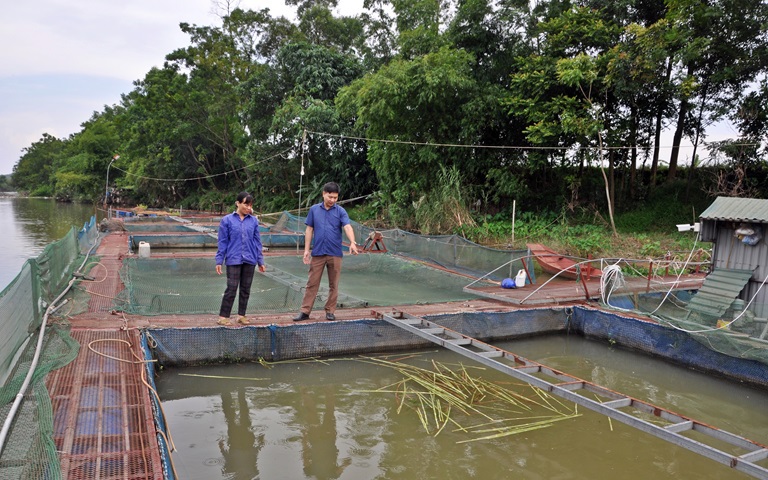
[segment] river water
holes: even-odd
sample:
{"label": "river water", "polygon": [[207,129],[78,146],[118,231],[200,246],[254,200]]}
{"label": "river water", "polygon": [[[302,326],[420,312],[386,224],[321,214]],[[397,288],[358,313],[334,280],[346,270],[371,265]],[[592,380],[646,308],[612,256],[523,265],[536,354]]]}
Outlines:
{"label": "river water", "polygon": [[38,256],[48,244],[62,238],[73,227],[80,230],[96,211],[94,204],[60,203],[52,199],[11,197],[3,196],[0,200],[0,231],[4,234],[0,257],[0,292],[19,274],[25,260]]}
{"label": "river water", "polygon": [[[257,363],[162,370],[157,384],[170,431],[175,442],[174,464],[180,478],[205,480],[218,479],[381,479],[414,480],[443,479],[536,479],[613,480],[620,479],[746,479],[751,477],[584,408],[578,410],[579,415],[539,430],[486,440],[473,440],[481,435],[468,433],[450,424],[437,434],[427,433],[411,402],[403,405],[394,385],[404,377],[392,368],[361,362],[359,358],[279,363],[268,368]],[[726,430],[768,444],[768,393],[665,363],[660,360],[578,337],[558,335],[499,344],[505,349]],[[511,388],[526,390],[516,380],[475,364],[450,351],[430,350],[409,355],[399,352],[386,358],[430,368],[433,361],[456,368],[462,363],[472,374]],[[468,417],[454,410],[450,415],[466,429]],[[535,414],[508,414],[513,417]]]}

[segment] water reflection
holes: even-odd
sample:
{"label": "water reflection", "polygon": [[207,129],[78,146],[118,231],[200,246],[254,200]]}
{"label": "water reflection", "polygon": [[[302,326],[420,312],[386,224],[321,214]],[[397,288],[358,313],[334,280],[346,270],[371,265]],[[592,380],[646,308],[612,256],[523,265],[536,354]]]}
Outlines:
{"label": "water reflection", "polygon": [[224,414],[227,430],[227,436],[219,439],[218,445],[224,460],[222,471],[226,477],[235,480],[241,479],[248,480],[259,477],[258,463],[259,453],[264,445],[264,433],[254,434],[250,414],[250,409],[246,396],[245,387],[240,387],[234,392],[227,391],[222,393],[221,397],[222,403],[222,410]]}
{"label": "water reflection", "polygon": [[95,207],[89,204],[59,203],[52,199],[0,197],[0,229],[3,233],[3,247],[0,251],[0,290],[6,287],[18,274],[26,259],[37,257],[48,244],[62,238],[73,227],[79,230],[95,213]]}
{"label": "water reflection", "polygon": [[351,463],[351,459],[347,457],[339,461],[339,451],[336,444],[337,438],[335,411],[335,392],[330,386],[323,386],[314,391],[304,387],[300,387],[301,408],[297,411],[297,419],[302,427],[302,457],[304,472],[307,477],[319,480],[336,480]]}

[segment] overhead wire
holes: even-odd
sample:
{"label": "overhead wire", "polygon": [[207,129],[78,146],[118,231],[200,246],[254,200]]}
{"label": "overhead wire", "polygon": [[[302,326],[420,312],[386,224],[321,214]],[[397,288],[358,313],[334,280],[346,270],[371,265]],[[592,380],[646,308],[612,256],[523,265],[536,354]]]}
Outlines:
{"label": "overhead wire", "polygon": [[[372,142],[424,146],[462,148],[494,149],[507,150],[618,150],[633,149],[650,150],[656,148],[655,146],[634,145],[634,146],[533,146],[509,145],[486,145],[421,142],[402,140],[383,139],[337,134],[307,130],[306,132],[311,134],[342,139],[354,140]],[[681,148],[693,148],[693,146],[680,145],[678,146],[670,145],[658,146],[662,149]],[[757,146],[760,144],[752,143],[740,143],[733,146]]]}
{"label": "overhead wire", "polygon": [[131,176],[139,179],[156,181],[161,182],[179,182],[203,180],[227,175],[250,168],[265,163],[278,157],[284,156],[287,153],[293,149],[292,147],[256,162],[250,163],[238,168],[233,169],[220,173],[194,177],[180,178],[159,178],[140,175],[124,170],[114,165],[112,168],[122,172],[129,176]]}

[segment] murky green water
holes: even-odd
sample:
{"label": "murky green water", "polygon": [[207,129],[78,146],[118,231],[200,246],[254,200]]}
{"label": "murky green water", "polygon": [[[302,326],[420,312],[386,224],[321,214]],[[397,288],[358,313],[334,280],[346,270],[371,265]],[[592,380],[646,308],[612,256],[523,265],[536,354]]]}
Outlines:
{"label": "murky green water", "polygon": [[94,206],[89,204],[59,203],[52,199],[0,197],[0,229],[3,233],[3,247],[0,251],[0,291],[18,275],[26,259],[37,257],[47,245],[62,238],[73,227],[80,229],[95,213]]}
{"label": "murky green water", "polygon": [[[560,422],[550,427],[509,437],[461,443],[473,437],[448,426],[436,436],[427,434],[414,411],[404,407],[399,414],[396,394],[369,392],[398,382],[403,377],[393,369],[350,360],[335,360],[324,363],[283,363],[269,369],[255,364],[164,370],[157,383],[176,448],[173,459],[180,478],[191,479],[512,479],[740,479],[748,476],[582,408],[579,417]],[[504,348],[634,396],[764,443],[768,443],[768,393],[672,366],[658,360],[575,337],[548,337],[503,344]],[[422,352],[406,361],[429,369],[432,359],[445,365],[471,364],[456,354],[441,350]],[[479,376],[512,386],[515,381],[493,370],[469,368]],[[455,419],[464,425],[467,418],[455,413]]]}

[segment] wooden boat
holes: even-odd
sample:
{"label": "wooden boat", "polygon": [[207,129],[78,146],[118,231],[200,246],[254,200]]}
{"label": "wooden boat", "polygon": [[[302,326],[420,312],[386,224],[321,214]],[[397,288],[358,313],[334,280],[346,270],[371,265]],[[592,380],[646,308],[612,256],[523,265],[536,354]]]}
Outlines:
{"label": "wooden boat", "polygon": [[599,277],[603,274],[600,269],[592,267],[590,263],[582,263],[577,267],[577,262],[571,258],[562,255],[540,244],[527,244],[527,246],[544,272],[561,277],[574,280],[578,278],[578,268],[586,280],[592,277]]}

